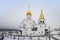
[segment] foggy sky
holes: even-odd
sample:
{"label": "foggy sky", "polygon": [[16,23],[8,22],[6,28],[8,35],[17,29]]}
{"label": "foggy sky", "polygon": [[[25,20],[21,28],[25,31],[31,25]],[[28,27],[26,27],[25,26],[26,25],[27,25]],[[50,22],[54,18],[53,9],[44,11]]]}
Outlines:
{"label": "foggy sky", "polygon": [[48,26],[50,25],[52,27],[60,27],[60,0],[0,0],[0,28],[18,28],[20,24],[20,22],[24,19],[26,19],[26,12],[28,8],[28,5],[30,5],[30,9],[32,13],[32,20],[35,20],[36,23],[38,23],[38,21],[40,14],[40,10],[42,9],[44,11],[45,21]]}

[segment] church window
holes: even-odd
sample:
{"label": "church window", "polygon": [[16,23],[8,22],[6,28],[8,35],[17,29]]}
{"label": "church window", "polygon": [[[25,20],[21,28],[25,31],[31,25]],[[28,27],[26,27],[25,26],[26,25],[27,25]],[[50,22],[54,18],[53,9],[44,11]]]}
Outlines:
{"label": "church window", "polygon": [[22,30],[21,33],[22,35]]}
{"label": "church window", "polygon": [[42,23],[42,21],[39,22]]}
{"label": "church window", "polygon": [[44,21],[43,22],[44,24]]}
{"label": "church window", "polygon": [[32,30],[33,31],[37,31],[37,27],[33,27]]}
{"label": "church window", "polygon": [[48,29],[45,29],[45,35],[49,34],[48,33]]}
{"label": "church window", "polygon": [[45,29],[45,31],[48,31],[48,29]]}

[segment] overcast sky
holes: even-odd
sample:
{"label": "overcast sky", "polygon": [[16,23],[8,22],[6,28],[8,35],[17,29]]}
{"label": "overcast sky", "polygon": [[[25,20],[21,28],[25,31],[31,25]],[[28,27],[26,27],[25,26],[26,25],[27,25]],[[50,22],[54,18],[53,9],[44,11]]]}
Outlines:
{"label": "overcast sky", "polygon": [[35,20],[36,23],[38,23],[38,21],[40,14],[40,12],[41,8],[44,12],[44,15],[46,20],[45,20],[47,25],[50,25],[52,27],[60,27],[60,0],[0,0],[0,28],[18,28],[18,26],[19,26],[21,21],[24,19],[26,19],[26,12],[28,8],[28,5],[30,5],[30,9],[32,13],[32,19]]}

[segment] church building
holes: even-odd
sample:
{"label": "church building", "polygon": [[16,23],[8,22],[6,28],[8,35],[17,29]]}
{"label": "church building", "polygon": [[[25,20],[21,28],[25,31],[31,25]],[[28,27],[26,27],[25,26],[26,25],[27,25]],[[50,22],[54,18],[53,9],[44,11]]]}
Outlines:
{"label": "church building", "polygon": [[29,10],[31,9],[29,9],[26,14],[27,18],[26,19],[22,19],[24,20],[20,23],[19,29],[20,27],[20,30],[22,30],[21,34],[23,35],[32,36],[45,35],[46,35],[46,34],[48,30],[48,29],[45,22],[45,18],[43,12],[43,10],[41,10],[39,20],[38,18],[38,23],[37,25],[35,21],[31,19],[32,15],[31,11]]}

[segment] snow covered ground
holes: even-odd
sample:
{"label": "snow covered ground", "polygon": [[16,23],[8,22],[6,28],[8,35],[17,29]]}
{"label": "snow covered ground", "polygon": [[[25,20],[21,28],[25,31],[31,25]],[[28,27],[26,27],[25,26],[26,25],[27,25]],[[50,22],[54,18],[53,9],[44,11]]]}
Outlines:
{"label": "snow covered ground", "polygon": [[[4,40],[18,40],[18,37],[15,38],[17,39],[13,39],[13,38],[14,37],[10,38],[5,37]],[[29,39],[27,36],[24,40],[37,40],[39,39],[36,37],[31,38],[33,39]],[[39,40],[49,40],[49,38],[47,37],[40,37],[40,39]],[[23,40],[23,39],[24,38],[19,38],[19,40]],[[54,40],[52,37],[51,40]]]}
{"label": "snow covered ground", "polygon": [[[18,39],[17,35],[14,39],[14,36],[8,36],[7,34],[6,38],[5,36],[3,40],[50,40],[49,39],[49,37],[47,36],[43,37],[39,37],[38,39],[38,37],[34,37],[31,39],[29,38],[31,37],[24,37],[26,38],[20,37]],[[50,39],[53,40],[57,40],[55,39],[54,39],[55,38],[59,39],[60,40],[60,36],[58,35],[53,35],[51,36],[55,37],[53,38],[51,37]],[[59,31],[53,31],[55,32],[51,32],[51,34],[59,34]],[[14,35],[16,35],[15,33]],[[0,34],[1,34],[1,33],[0,32]]]}

